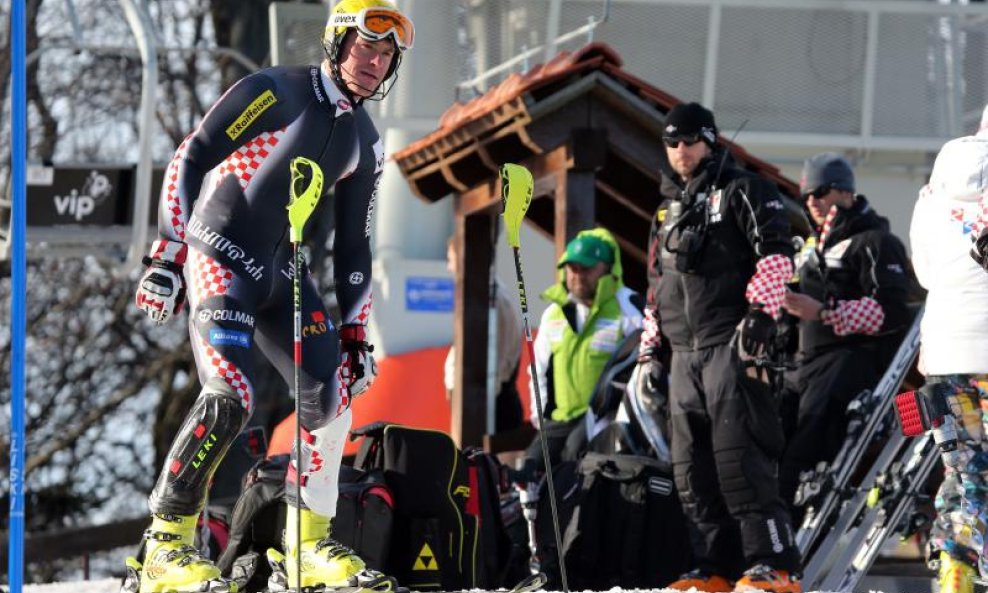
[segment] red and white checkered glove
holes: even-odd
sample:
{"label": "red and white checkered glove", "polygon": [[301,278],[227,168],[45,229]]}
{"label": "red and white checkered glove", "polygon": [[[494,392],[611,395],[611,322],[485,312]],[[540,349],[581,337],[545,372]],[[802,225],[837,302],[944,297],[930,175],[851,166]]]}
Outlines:
{"label": "red and white checkered glove", "polygon": [[785,293],[785,286],[793,274],[793,264],[790,258],[782,254],[773,254],[761,258],[756,265],[756,271],[749,281],[745,294],[746,298],[751,305],[761,305],[761,311],[778,320],[782,303]]}
{"label": "red and white checkered glove", "polygon": [[372,354],[374,347],[368,344],[366,334],[366,326],[357,324],[343,324],[340,329],[341,349],[342,354],[340,370],[342,378],[350,393],[350,397],[355,397],[368,389],[376,378],[378,370]]}
{"label": "red and white checkered glove", "polygon": [[153,242],[150,255],[144,257],[142,261],[147,267],[139,282],[135,299],[137,307],[145,312],[155,325],[162,325],[179,312],[184,304],[186,290],[183,278],[183,269],[187,254],[187,247],[185,243],[161,239]]}
{"label": "red and white checkered glove", "polygon": [[884,321],[885,315],[881,306],[875,299],[868,297],[856,300],[842,300],[837,302],[837,306],[832,310],[826,310],[821,313],[821,317],[824,324],[831,325],[835,334],[839,336],[854,334],[874,335],[879,332]]}

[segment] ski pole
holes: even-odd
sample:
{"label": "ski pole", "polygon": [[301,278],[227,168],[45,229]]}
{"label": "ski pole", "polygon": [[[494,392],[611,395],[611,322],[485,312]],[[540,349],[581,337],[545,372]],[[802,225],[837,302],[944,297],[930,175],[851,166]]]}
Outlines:
{"label": "ski pole", "polygon": [[[502,185],[502,202],[507,240],[513,251],[518,285],[520,303],[533,387],[535,395],[538,418],[542,419],[544,409],[541,397],[537,375],[532,336],[528,319],[527,299],[520,255],[520,227],[532,199],[534,184],[532,174],[524,166],[508,163],[502,166],[500,173]],[[544,458],[556,546],[563,591],[569,593],[566,571],[562,556],[562,542],[551,466],[546,438],[543,431],[539,430],[542,453]]]}
{"label": "ski pole", "polygon": [[290,164],[291,169],[290,200],[287,207],[290,226],[290,243],[292,244],[294,272],[292,276],[294,341],[293,359],[294,363],[294,378],[293,385],[296,417],[295,428],[296,503],[295,507],[296,533],[295,550],[297,586],[301,592],[301,503],[301,483],[302,479],[301,462],[301,424],[300,417],[302,350],[301,345],[302,323],[301,288],[301,276],[305,266],[304,256],[301,250],[304,226],[317,205],[322,194],[323,180],[323,173],[317,163],[304,157],[294,157]]}

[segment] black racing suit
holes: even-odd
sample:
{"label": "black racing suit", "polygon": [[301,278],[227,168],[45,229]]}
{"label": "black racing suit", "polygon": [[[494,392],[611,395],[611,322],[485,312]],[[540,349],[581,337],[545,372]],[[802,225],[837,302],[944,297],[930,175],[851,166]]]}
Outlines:
{"label": "black racing suit", "polygon": [[[877,303],[874,322],[844,328],[841,323],[824,324],[821,320],[800,320],[799,325],[800,346],[799,367],[788,384],[786,407],[797,409],[795,429],[789,440],[780,470],[780,487],[784,500],[791,502],[799,483],[799,472],[811,469],[820,461],[832,459],[839,449],[847,427],[846,406],[862,390],[876,387],[913,316],[907,308],[911,293],[918,287],[904,244],[890,232],[888,221],[876,213],[864,196],[857,196],[851,208],[836,208],[821,245],[816,241],[808,244],[797,259],[800,292],[820,301],[826,309],[846,311],[848,317],[858,314],[853,311],[867,297]],[[795,516],[803,509],[793,509]]]}
{"label": "black racing suit", "polygon": [[[160,202],[159,233],[162,238],[189,245],[184,274],[188,289],[190,334],[200,379],[204,387],[210,379],[238,397],[246,420],[255,401],[253,350],[255,344],[290,385],[294,379],[292,278],[300,271],[294,269],[286,208],[290,197],[290,160],[301,155],[319,164],[325,177],[324,192],[335,186],[334,200],[322,199],[311,219],[332,214],[335,218],[334,268],[337,296],[344,324],[367,325],[371,309],[371,223],[384,154],[379,135],[364,108],[355,104],[319,66],[266,68],[239,81],[216,102],[193,133],[182,142],[167,169]],[[342,452],[342,439],[319,438],[319,431],[337,420],[349,427],[350,394],[340,375],[340,341],[315,282],[302,270],[302,353],[300,417],[305,439],[302,462],[303,501],[322,514],[335,515],[336,477]],[[190,462],[181,452],[195,451],[203,429],[179,433],[151,499],[151,512],[190,515],[201,510],[203,473],[181,467]],[[206,456],[234,438],[240,429],[234,421],[213,427],[215,447],[198,449]],[[194,427],[198,406],[185,422]],[[219,459],[206,461],[214,468]]]}
{"label": "black racing suit", "polygon": [[737,167],[730,156],[718,151],[698,166],[696,174],[685,186],[664,162],[661,190],[664,200],[657,211],[649,241],[649,306],[672,350],[670,378],[671,451],[675,480],[684,509],[699,531],[694,546],[698,569],[734,579],[745,569],[761,562],[782,570],[799,571],[789,516],[777,490],[776,461],[783,451],[783,435],[775,403],[765,384],[747,377],[731,340],[749,308],[744,292],[760,257],[777,255],[792,257],[789,223],[776,187],[772,184]]}

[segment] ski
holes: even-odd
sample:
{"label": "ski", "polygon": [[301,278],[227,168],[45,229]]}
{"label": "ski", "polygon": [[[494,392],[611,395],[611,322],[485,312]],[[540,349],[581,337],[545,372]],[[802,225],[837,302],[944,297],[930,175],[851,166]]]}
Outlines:
{"label": "ski", "polygon": [[861,393],[848,406],[849,421],[847,435],[840,450],[833,461],[816,470],[801,484],[797,499],[803,501],[807,508],[803,521],[794,537],[808,575],[815,574],[827,558],[816,551],[827,553],[824,543],[833,540],[837,528],[836,524],[824,541],[821,537],[832,525],[838,512],[845,518],[847,513],[841,511],[841,506],[856,494],[850,483],[870,446],[887,436],[896,441],[894,416],[892,412],[892,402],[904,378],[914,363],[919,351],[919,329],[923,313],[922,308],[916,315],[891,364],[874,390]]}
{"label": "ski", "polygon": [[918,497],[930,474],[939,461],[940,450],[935,444],[932,435],[927,434],[903,445],[897,459],[886,471],[876,475],[868,490],[862,492],[868,500],[859,521],[834,560],[831,570],[813,582],[804,585],[816,590],[846,593],[852,591],[865,575],[881,551],[885,542],[895,533],[902,531],[908,532],[913,523],[910,519],[910,514]]}

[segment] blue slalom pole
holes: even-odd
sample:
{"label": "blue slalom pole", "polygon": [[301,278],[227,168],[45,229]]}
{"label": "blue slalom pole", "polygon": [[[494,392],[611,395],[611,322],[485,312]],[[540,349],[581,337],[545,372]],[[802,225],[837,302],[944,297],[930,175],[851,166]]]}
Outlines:
{"label": "blue slalom pole", "polygon": [[10,502],[8,553],[9,593],[21,593],[23,588],[25,507],[24,494],[25,442],[25,344],[26,322],[26,161],[27,122],[26,113],[26,41],[25,0],[13,0],[11,7],[11,48],[12,68],[11,123],[12,215],[11,226],[12,267],[11,322],[12,358],[11,369]]}

